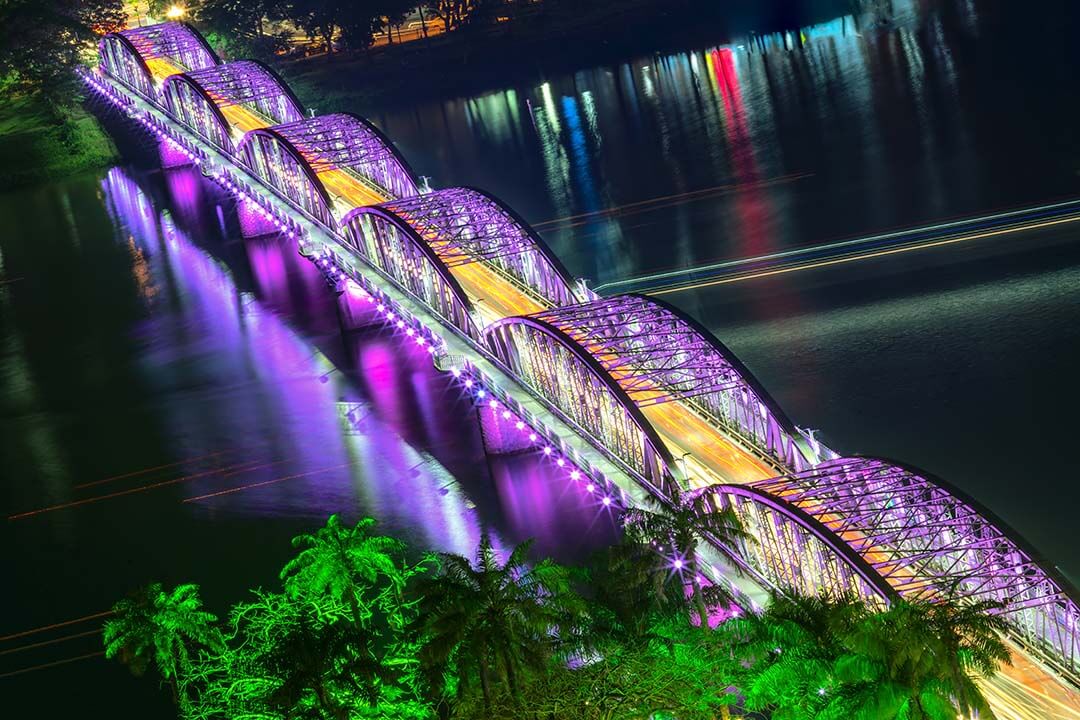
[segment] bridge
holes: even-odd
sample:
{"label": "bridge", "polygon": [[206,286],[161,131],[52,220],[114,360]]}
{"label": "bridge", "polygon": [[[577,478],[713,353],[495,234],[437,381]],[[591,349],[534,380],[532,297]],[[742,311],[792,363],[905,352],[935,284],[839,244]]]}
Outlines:
{"label": "bridge", "polygon": [[687,314],[647,294],[598,295],[573,278],[536,232],[506,204],[482,189],[457,187],[422,192],[412,169],[387,137],[359,115],[341,113],[312,117],[276,73],[256,61],[222,62],[195,29],[177,22],[107,34],[99,45],[100,66],[84,75],[89,88],[159,138],[166,161],[193,164],[238,198],[242,224],[282,233],[315,263],[339,292],[345,315],[372,313],[427,349],[438,366],[456,375],[483,405],[514,421],[526,440],[582,482],[603,491],[604,503],[639,503],[677,487],[698,488],[738,514],[755,541],[707,551],[709,580],[727,585],[747,607],[760,605],[769,590],[791,588],[808,593],[852,591],[882,606],[898,598],[935,598],[947,595],[1000,601],[1015,664],[983,684],[1001,718],[1080,717],[1080,610],[1075,589],[1001,520],[947,483],[908,465],[877,458],[840,456],[794,424],[750,372],[721,341]]}

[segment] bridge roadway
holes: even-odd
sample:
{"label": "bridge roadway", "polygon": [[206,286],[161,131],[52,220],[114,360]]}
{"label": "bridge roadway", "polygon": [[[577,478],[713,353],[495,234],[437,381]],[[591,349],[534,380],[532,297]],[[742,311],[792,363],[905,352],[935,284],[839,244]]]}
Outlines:
{"label": "bridge roadway", "polygon": [[[695,487],[716,483],[745,483],[776,476],[779,469],[727,436],[679,400],[642,407],[643,412],[675,457],[679,459]],[[1080,695],[1033,659],[1018,646],[1013,646],[1013,666],[1005,668],[996,676],[980,682],[1000,720],[1080,720]],[[546,306],[482,263],[462,261],[449,263],[451,271],[473,303],[485,326],[503,317],[534,313]],[[524,411],[562,437],[583,432],[514,377],[476,352],[473,346],[454,332],[442,335],[451,354],[469,357],[482,376],[499,379],[493,384],[514,388]],[[703,553],[715,579],[724,578],[742,598],[762,606],[768,600],[761,580],[739,572],[721,554],[710,547]],[[381,203],[389,198],[376,194],[371,187],[344,171],[319,173],[328,190],[347,208]],[[648,494],[630,473],[609,458],[584,445],[577,454],[615,483],[637,505],[645,502]],[[372,273],[370,267],[357,261],[351,252],[342,253],[342,243],[319,225],[304,220],[309,238],[329,251],[358,278]],[[243,107],[234,104],[221,109],[238,134],[269,125],[267,120]],[[380,282],[377,288],[418,317],[432,317],[429,310],[412,297],[398,290],[393,284]],[[158,59],[151,68],[160,81],[179,70]],[[184,129],[176,129],[178,135],[185,135],[206,151],[206,145]],[[270,202],[290,212],[296,210],[271,194]],[[158,109],[139,99],[137,103],[171,123]],[[233,166],[232,159],[214,150],[223,165]]]}

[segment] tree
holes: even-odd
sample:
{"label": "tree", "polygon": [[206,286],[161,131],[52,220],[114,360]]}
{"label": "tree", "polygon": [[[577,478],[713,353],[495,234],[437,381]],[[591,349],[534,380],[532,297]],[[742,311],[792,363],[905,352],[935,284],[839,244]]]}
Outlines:
{"label": "tree", "polygon": [[351,527],[342,523],[339,516],[335,514],[328,519],[326,526],[311,534],[304,534],[293,538],[293,547],[304,549],[287,564],[280,573],[286,592],[292,598],[312,601],[326,616],[339,615],[344,607],[358,629],[366,625],[372,614],[372,605],[379,593],[376,585],[383,580],[399,589],[405,581],[395,559],[404,552],[404,543],[394,538],[370,535],[370,531],[377,522],[371,518],[363,518]]}
{"label": "tree", "polygon": [[652,499],[652,509],[635,507],[626,510],[623,515],[623,525],[628,536],[636,542],[650,543],[665,552],[669,550],[671,567],[680,574],[688,574],[692,592],[692,598],[702,628],[708,628],[709,607],[726,599],[719,587],[713,586],[706,591],[702,588],[699,559],[697,550],[700,536],[705,535],[724,546],[731,546],[741,539],[749,539],[731,508],[718,509],[714,503],[713,487],[708,487],[696,490],[681,490],[673,483],[668,500]]}
{"label": "tree", "polygon": [[857,720],[883,719],[912,720],[954,720],[957,716],[968,717],[977,712],[980,718],[995,718],[975,679],[993,675],[1001,665],[1010,663],[1010,653],[1000,635],[1007,628],[1004,620],[993,612],[1000,610],[1000,604],[989,602],[968,603],[946,598],[935,601],[896,601],[887,611],[866,616],[847,633],[844,640],[845,651],[835,663],[835,676],[847,686],[844,691],[847,717]]}
{"label": "tree", "polygon": [[646,643],[657,638],[654,629],[656,621],[680,615],[689,608],[681,575],[673,571],[669,562],[652,547],[624,538],[622,542],[599,550],[593,555],[589,564],[590,611],[593,621],[594,631],[618,641],[636,645]]}
{"label": "tree", "polygon": [[0,77],[5,78],[10,89],[26,93],[38,93],[54,106],[69,105],[78,99],[75,70],[93,54],[95,38],[108,32],[121,29],[124,25],[124,15],[121,0],[9,0],[0,4]]}
{"label": "tree", "polygon": [[334,38],[345,19],[349,17],[351,3],[338,0],[290,0],[285,4],[284,14],[307,34],[310,39],[320,38],[324,43],[329,57],[332,57],[334,50]]}
{"label": "tree", "polygon": [[869,611],[864,603],[851,596],[828,597],[808,596],[788,592],[774,595],[768,607],[760,614],[738,615],[718,626],[714,640],[719,648],[729,649],[733,661],[730,671],[745,699],[746,708],[757,711],[766,711],[776,720],[798,720],[818,717],[839,695],[833,667],[844,652],[843,640]]}
{"label": "tree", "polygon": [[412,720],[431,717],[430,708],[419,699],[405,676],[385,650],[395,640],[372,629],[356,627],[347,616],[328,616],[311,602],[294,599],[283,593],[256,592],[254,601],[237,604],[231,613],[227,652],[207,657],[191,675],[194,699],[185,715],[188,720],[207,720],[225,717],[307,718],[326,720],[373,718]]}
{"label": "tree", "polygon": [[420,601],[416,628],[419,638],[419,660],[436,695],[443,695],[446,686],[439,679],[450,673],[460,699],[474,677],[479,678],[485,707],[490,710],[493,699],[493,683],[504,684],[514,699],[522,689],[519,679],[524,671],[540,671],[551,657],[568,653],[579,645],[579,631],[584,623],[584,604],[571,587],[571,572],[548,558],[530,566],[526,561],[532,542],[521,543],[511,551],[505,563],[501,563],[486,533],[481,539],[474,562],[457,554],[439,554],[440,570],[435,576],[421,579],[415,588]]}
{"label": "tree", "polygon": [[428,0],[423,4],[443,22],[444,30],[448,32],[462,24],[466,20],[477,4],[476,0]]}
{"label": "tree", "polygon": [[222,636],[214,624],[218,618],[203,609],[197,585],[187,584],[179,585],[171,591],[165,591],[161,583],[153,583],[136,591],[113,607],[114,617],[105,623],[103,631],[106,658],[116,657],[129,666],[134,674],[142,676],[152,663],[172,690],[174,701],[181,702],[178,690],[184,674],[191,667],[195,654],[202,648],[219,652],[224,646]]}

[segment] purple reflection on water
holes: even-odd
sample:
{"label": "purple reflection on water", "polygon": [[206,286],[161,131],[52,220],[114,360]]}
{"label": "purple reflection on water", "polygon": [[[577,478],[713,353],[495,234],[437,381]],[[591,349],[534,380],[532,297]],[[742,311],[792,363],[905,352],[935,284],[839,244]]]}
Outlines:
{"label": "purple reflection on water", "polygon": [[[152,204],[128,175],[116,169],[110,173],[105,186],[117,218],[149,255],[155,302],[165,304],[139,327],[140,338],[155,350],[146,354],[142,371],[159,396],[171,398],[160,410],[181,457],[209,459],[191,461],[187,478],[170,489],[191,513],[212,523],[215,517],[308,517],[318,521],[332,513],[377,516],[385,531],[399,534],[419,546],[471,555],[483,527],[494,534],[498,548],[536,536],[538,553],[573,558],[616,536],[612,514],[540,453],[486,456],[475,407],[449,374],[437,372],[428,354],[390,327],[370,326],[339,335],[334,295],[315,268],[279,235],[244,241],[256,294],[239,290],[231,270],[192,242],[188,225],[201,228],[199,208],[190,205],[174,215],[153,212]],[[200,195],[184,179],[165,182],[169,192],[191,198]],[[315,342],[299,333],[290,322],[315,335]]]}

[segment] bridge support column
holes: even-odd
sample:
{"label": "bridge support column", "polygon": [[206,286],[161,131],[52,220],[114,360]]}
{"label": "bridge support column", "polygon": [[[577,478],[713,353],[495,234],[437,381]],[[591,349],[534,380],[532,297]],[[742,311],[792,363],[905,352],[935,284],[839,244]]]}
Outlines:
{"label": "bridge support column", "polygon": [[185,153],[167,140],[163,139],[158,142],[158,152],[161,164],[163,169],[190,166],[194,165],[192,159]]}
{"label": "bridge support column", "polygon": [[274,221],[272,217],[267,218],[265,210],[253,201],[240,199],[237,204],[237,212],[242,235],[246,238],[254,238],[263,236],[281,234],[281,229]]}
{"label": "bridge support column", "polygon": [[340,281],[335,288],[337,312],[341,331],[344,334],[385,323],[384,317],[375,309],[375,304],[369,301],[366,294],[354,281]]}
{"label": "bridge support column", "polygon": [[536,447],[536,442],[528,439],[528,434],[521,431],[516,427],[517,418],[513,415],[508,418],[502,417],[503,408],[484,404],[477,407],[477,414],[480,426],[481,436],[485,450],[491,455],[506,455],[534,451]]}

